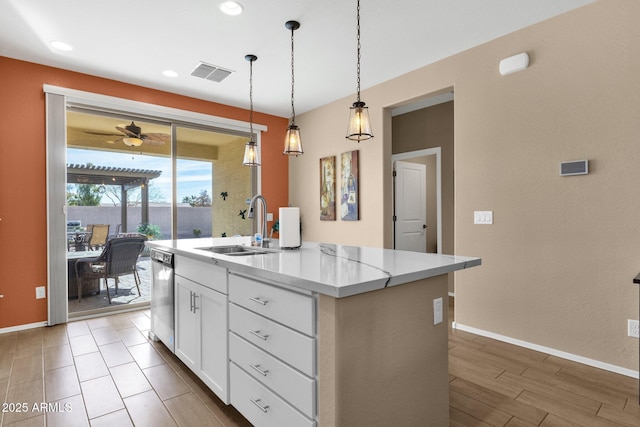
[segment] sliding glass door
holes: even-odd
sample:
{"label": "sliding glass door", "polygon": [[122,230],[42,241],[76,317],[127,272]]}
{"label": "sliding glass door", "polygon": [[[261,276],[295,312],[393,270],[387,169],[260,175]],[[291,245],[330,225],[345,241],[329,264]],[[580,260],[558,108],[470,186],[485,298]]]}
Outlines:
{"label": "sliding glass door", "polygon": [[[259,169],[242,166],[242,156],[249,129],[248,123],[142,103],[45,85],[44,90],[47,96],[47,142],[48,280],[49,325],[66,322],[70,306],[78,301],[77,292],[70,292],[75,282],[69,282],[69,260],[79,254],[75,251],[100,251],[104,244],[90,244],[91,225],[105,225],[109,227],[107,239],[119,234],[142,233],[150,239],[166,239],[228,236],[251,234],[251,223],[246,214],[248,207],[247,202],[259,189]],[[258,140],[265,127],[254,125]],[[131,289],[131,301],[138,298],[137,289]],[[103,286],[96,294],[99,300],[105,291]]]}
{"label": "sliding glass door", "polygon": [[178,238],[219,237],[238,235],[249,235],[251,231],[251,222],[247,216],[247,201],[255,192],[255,168],[249,168],[242,165],[246,137],[221,133],[196,127],[176,126],[176,192],[177,196],[176,229],[174,235]]}

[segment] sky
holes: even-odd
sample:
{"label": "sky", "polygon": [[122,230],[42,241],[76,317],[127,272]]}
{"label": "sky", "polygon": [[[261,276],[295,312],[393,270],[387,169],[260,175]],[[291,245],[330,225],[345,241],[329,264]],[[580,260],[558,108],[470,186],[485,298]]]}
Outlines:
{"label": "sky", "polygon": [[[137,169],[158,170],[162,171],[161,176],[150,181],[150,190],[160,192],[164,201],[168,203],[171,199],[171,162],[169,158],[129,153],[123,153],[67,148],[67,163],[85,165],[89,162],[95,166],[117,167]],[[206,190],[211,195],[212,166],[211,162],[198,161],[178,159],[177,163],[178,177],[178,190],[177,201],[181,202],[184,196],[199,195],[201,190]],[[103,203],[111,203],[107,196],[103,196]],[[151,190],[155,187],[159,190]]]}

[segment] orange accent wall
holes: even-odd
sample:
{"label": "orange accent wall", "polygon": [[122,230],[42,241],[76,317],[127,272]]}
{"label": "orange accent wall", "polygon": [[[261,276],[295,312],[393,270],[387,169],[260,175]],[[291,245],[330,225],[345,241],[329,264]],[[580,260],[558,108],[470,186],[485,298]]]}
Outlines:
{"label": "orange accent wall", "polygon": [[[35,300],[35,287],[47,285],[46,166],[45,112],[45,97],[42,85],[47,84],[143,102],[244,121],[248,120],[248,110],[224,105],[74,72],[16,60],[0,56],[0,170],[0,296],[0,328],[47,321],[47,299]],[[262,192],[276,218],[279,206],[288,206],[288,157],[282,155],[282,143],[288,123],[285,118],[254,112],[254,122],[268,126],[268,131],[262,134]]]}

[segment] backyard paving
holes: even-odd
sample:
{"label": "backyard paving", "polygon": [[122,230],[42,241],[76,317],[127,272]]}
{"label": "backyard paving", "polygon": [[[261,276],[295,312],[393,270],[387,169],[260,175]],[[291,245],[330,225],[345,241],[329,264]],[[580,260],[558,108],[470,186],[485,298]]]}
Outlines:
{"label": "backyard paving", "polygon": [[68,300],[68,309],[70,314],[85,311],[102,309],[107,308],[126,308],[129,304],[146,303],[150,302],[151,272],[151,262],[148,256],[141,256],[138,261],[137,268],[141,280],[140,287],[141,296],[138,293],[133,275],[121,276],[119,280],[118,291],[116,295],[115,288],[114,279],[108,279],[109,283],[109,294],[111,298],[111,304],[109,304],[104,286],[104,281],[100,279],[101,292],[98,294],[83,296],[80,302],[75,297]]}

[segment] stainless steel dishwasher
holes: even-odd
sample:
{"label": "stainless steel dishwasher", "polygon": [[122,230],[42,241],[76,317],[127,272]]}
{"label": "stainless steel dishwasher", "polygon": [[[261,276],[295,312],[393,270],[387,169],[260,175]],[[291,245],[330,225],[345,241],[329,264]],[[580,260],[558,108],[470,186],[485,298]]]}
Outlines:
{"label": "stainless steel dishwasher", "polygon": [[174,271],[173,254],[151,248],[150,255],[152,262],[152,277],[151,300],[151,320],[149,337],[155,341],[162,341],[171,352],[175,353],[174,326]]}

